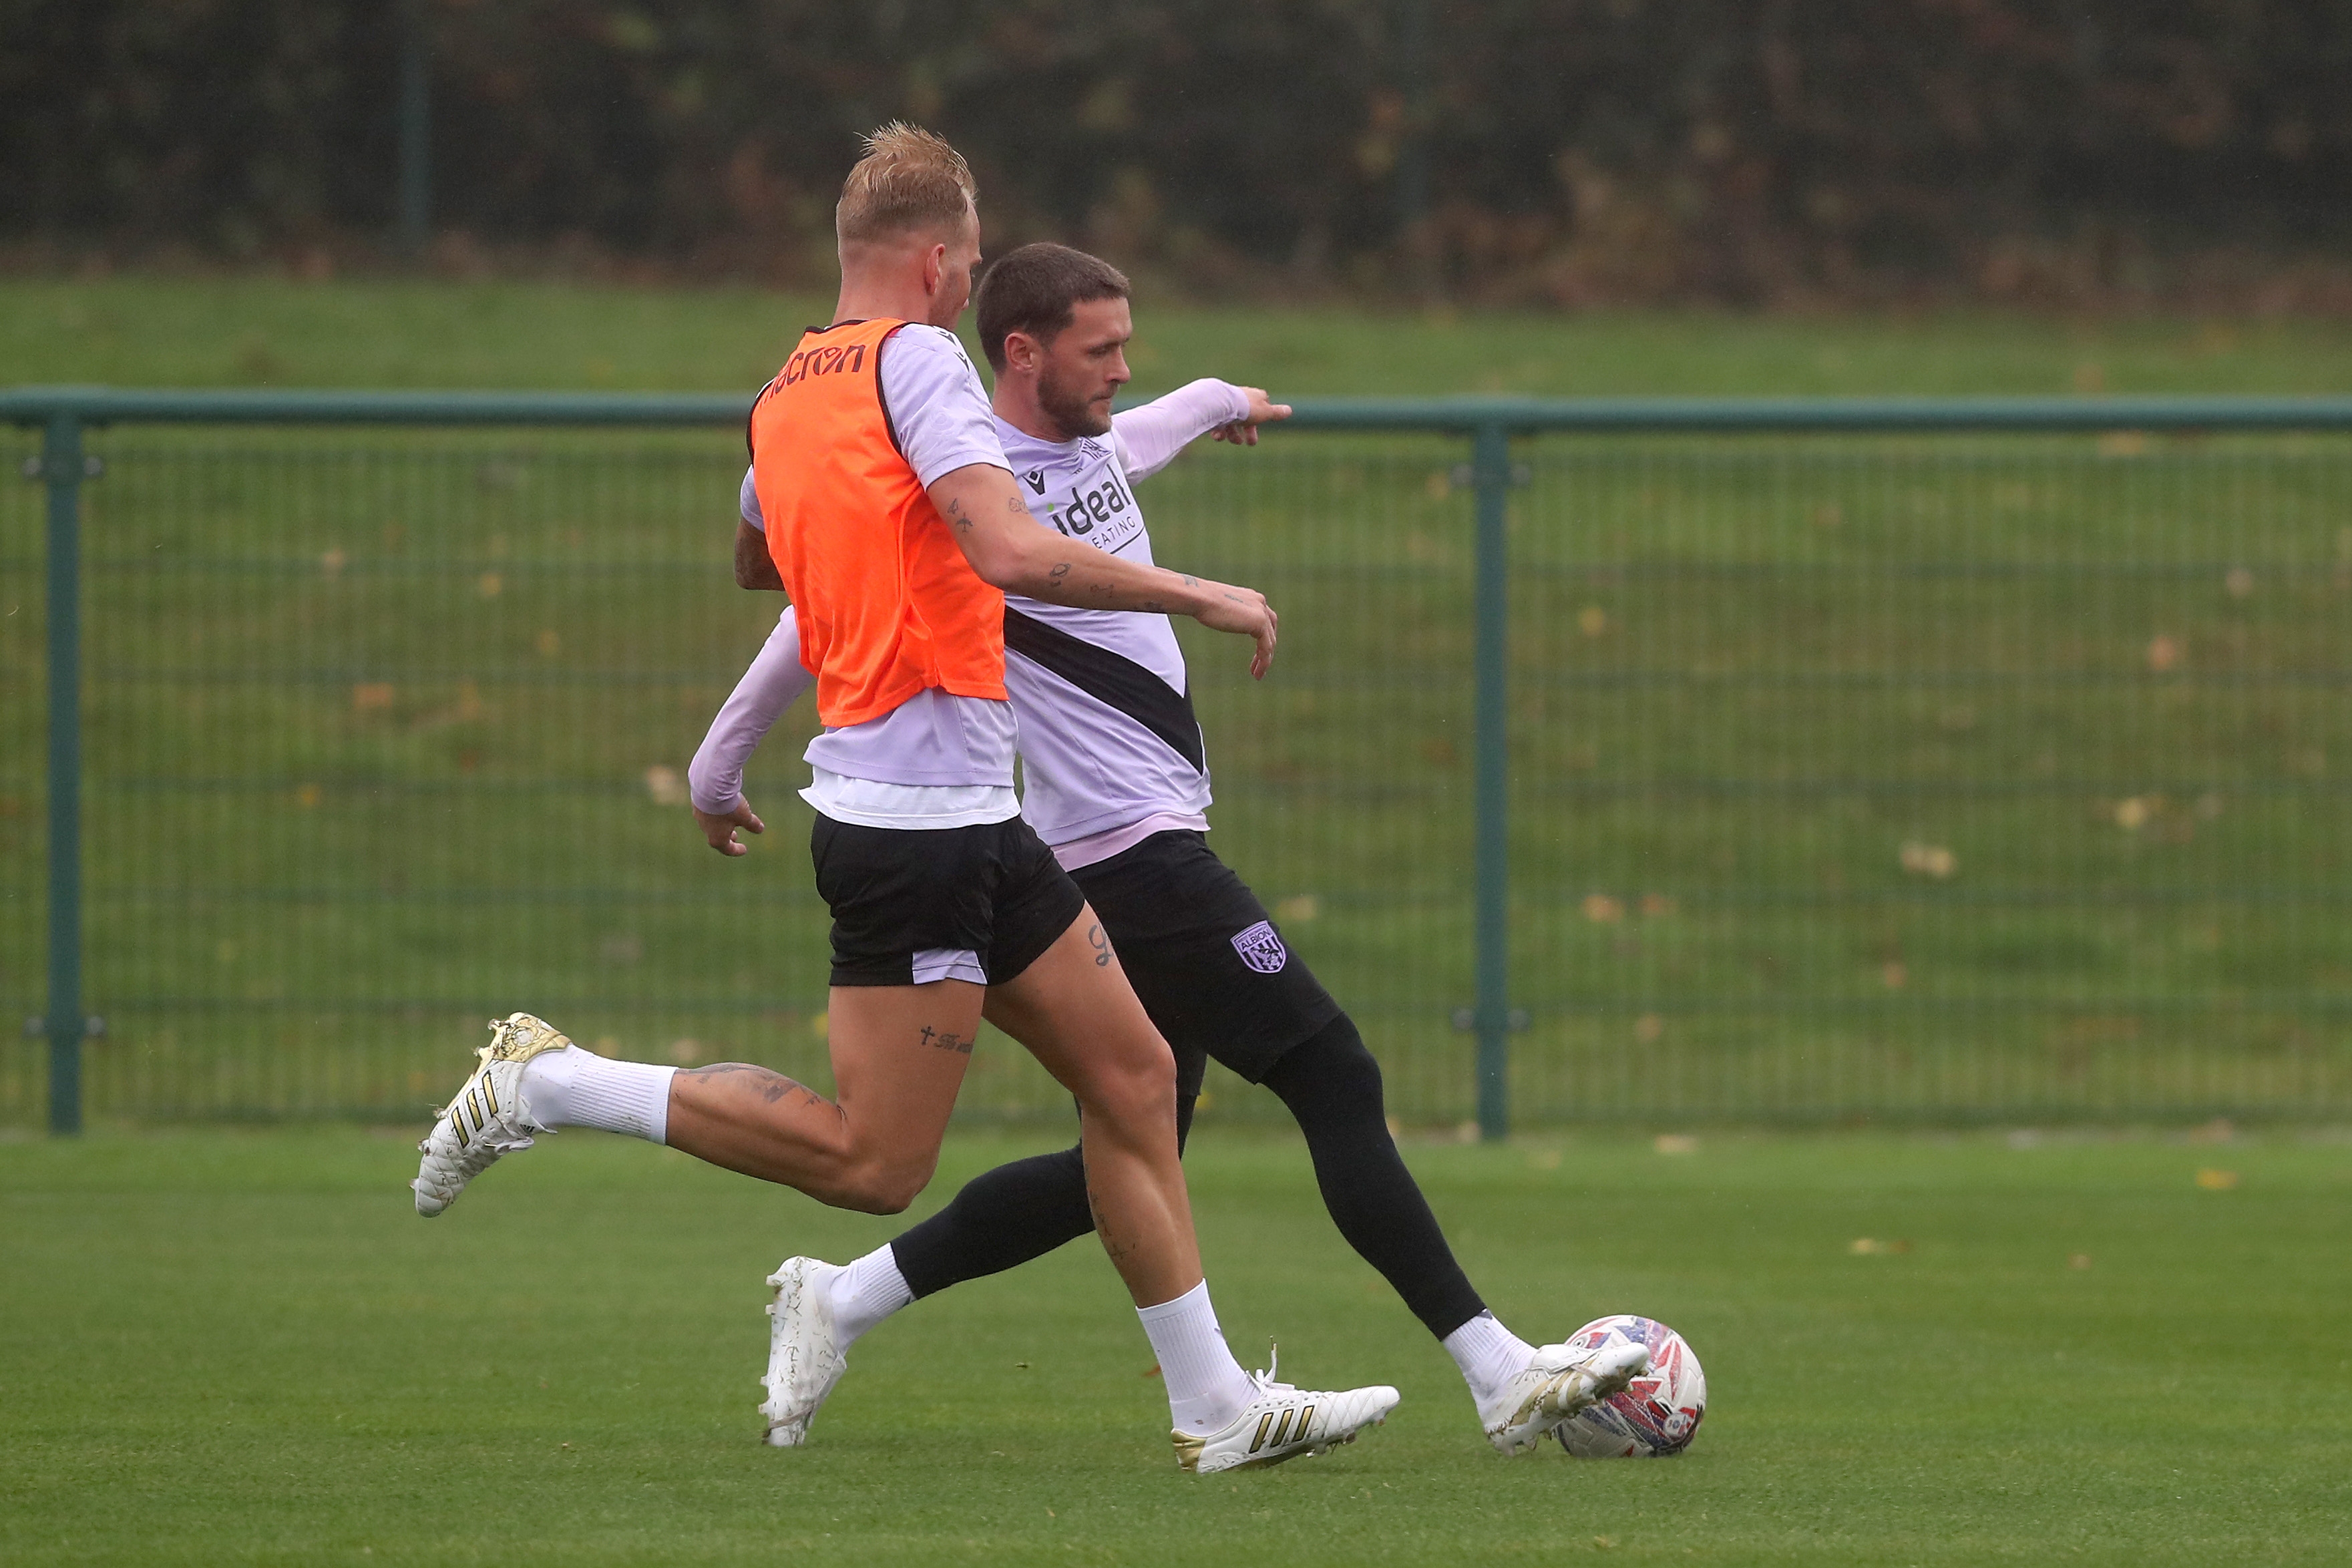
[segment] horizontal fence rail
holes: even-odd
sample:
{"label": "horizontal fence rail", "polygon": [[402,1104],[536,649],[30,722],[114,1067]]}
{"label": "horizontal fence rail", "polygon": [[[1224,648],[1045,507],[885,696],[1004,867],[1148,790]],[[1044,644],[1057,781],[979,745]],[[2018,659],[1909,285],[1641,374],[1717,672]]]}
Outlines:
{"label": "horizontal fence rail", "polygon": [[[1934,1121],[2342,1115],[2352,1094],[2352,399],[1623,400],[1312,400],[1256,451],[1198,450],[1139,489],[1162,558],[1266,589],[1288,633],[1274,679],[1254,685],[1223,639],[1184,634],[1216,783],[1215,838],[1380,1050],[1397,1114],[1414,1123],[1896,1118]],[[824,919],[799,847],[807,711],[792,714],[756,760],[746,787],[773,827],[746,863],[709,855],[683,808],[684,763],[779,606],[727,584],[746,397],[22,389],[0,393],[24,483],[0,496],[0,999],[27,1020],[26,1046],[0,1060],[0,1121],[344,1115],[412,1121],[458,1076],[482,1017],[528,1006],[606,1051],[684,1062],[749,1057],[824,1085]],[[968,1112],[1062,1116],[1066,1100],[1001,1039],[975,1061]],[[1259,1098],[1223,1079],[1207,1114],[1257,1113]]]}

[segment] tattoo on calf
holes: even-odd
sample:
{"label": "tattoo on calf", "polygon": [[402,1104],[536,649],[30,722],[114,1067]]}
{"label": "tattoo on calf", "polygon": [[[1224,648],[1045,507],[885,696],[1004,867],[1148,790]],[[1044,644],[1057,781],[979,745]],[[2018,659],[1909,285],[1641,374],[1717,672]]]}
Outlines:
{"label": "tattoo on calf", "polygon": [[730,1076],[747,1076],[753,1080],[750,1086],[759,1092],[767,1103],[774,1104],[792,1097],[814,1104],[824,1104],[823,1097],[796,1081],[764,1067],[744,1063],[720,1063],[697,1068],[682,1069],[680,1076],[710,1083]]}

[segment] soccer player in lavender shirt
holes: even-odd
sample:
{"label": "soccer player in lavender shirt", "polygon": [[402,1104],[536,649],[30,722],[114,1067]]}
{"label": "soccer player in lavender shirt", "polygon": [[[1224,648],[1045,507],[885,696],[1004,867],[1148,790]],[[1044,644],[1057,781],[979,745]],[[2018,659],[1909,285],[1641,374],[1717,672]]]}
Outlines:
{"label": "soccer player in lavender shirt", "polygon": [[[1024,776],[1022,813],[1084,890],[1142,1003],[1177,1056],[1180,1149],[1211,1058],[1277,1094],[1299,1121],[1332,1219],[1458,1362],[1489,1441],[1504,1454],[1523,1452],[1586,1404],[1618,1391],[1644,1363],[1639,1346],[1600,1352],[1523,1342],[1489,1312],[1456,1262],[1387,1129],[1380,1069],[1351,1021],[1283,940],[1258,900],[1205,844],[1211,779],[1178,646],[1166,616],[1111,613],[1012,595],[1005,604],[1006,683],[1017,719]],[[1289,415],[1262,391],[1207,379],[1113,417],[1131,330],[1128,279],[1103,260],[1057,245],[1015,249],[987,271],[978,300],[980,338],[997,376],[992,405],[1005,456],[1036,521],[1117,557],[1149,564],[1151,545],[1133,489],[1202,436],[1255,445],[1259,426]],[[846,1268],[793,1258],[816,1287],[800,1298],[787,1339],[803,1368],[792,1416],[804,1427],[840,1375],[848,1346],[890,1313],[959,1281],[1007,1269],[1086,1234],[1091,1226],[1081,1148],[1011,1163],[971,1181],[944,1210]],[[769,726],[809,686],[790,608],[714,723],[689,772],[696,815],[713,847],[733,857],[747,852],[735,832],[763,826],[740,792],[742,764]],[[758,501],[746,477],[736,559],[744,587],[782,586],[762,566]]]}

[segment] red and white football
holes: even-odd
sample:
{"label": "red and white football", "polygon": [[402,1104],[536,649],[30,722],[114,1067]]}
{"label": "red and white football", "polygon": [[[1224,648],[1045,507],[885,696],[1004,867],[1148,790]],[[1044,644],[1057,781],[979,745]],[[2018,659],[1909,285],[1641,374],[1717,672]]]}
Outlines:
{"label": "red and white football", "polygon": [[1561,1446],[1574,1458],[1660,1458],[1679,1454],[1690,1445],[1706,1408],[1706,1379],[1698,1360],[1680,1334],[1662,1322],[1630,1314],[1600,1319],[1577,1331],[1566,1342],[1591,1350],[1624,1341],[1647,1344],[1651,1354],[1650,1369],[1633,1379],[1626,1390],[1578,1414],[1556,1428]]}

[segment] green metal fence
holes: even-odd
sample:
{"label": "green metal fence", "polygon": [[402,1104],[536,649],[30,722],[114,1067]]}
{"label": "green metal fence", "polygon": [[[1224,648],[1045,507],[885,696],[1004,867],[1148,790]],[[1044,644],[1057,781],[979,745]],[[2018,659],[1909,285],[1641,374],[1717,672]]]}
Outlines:
{"label": "green metal fence", "polygon": [[[1892,1118],[1928,1120],[2341,1115],[2352,1101],[2352,837],[2342,817],[2352,756],[2352,401],[2128,401],[1310,404],[1257,450],[1192,453],[1141,491],[1164,558],[1266,588],[1285,615],[1276,675],[1255,686],[1229,640],[1185,633],[1217,781],[1216,841],[1365,1027],[1406,1121]],[[686,759],[780,606],[728,585],[740,399],[138,393],[31,389],[0,395],[26,483],[0,493],[0,1003],[29,1020],[25,1044],[0,1056],[0,1125],[180,1117],[422,1116],[493,1014],[529,1006],[604,1049],[681,1062],[749,1057],[824,1084],[824,916],[807,882],[798,712],[767,743],[748,784],[772,831],[745,863],[704,849],[681,804]],[[968,1112],[1060,1116],[1065,1101],[1001,1039],[975,1058]],[[1206,1114],[1256,1114],[1260,1097],[1219,1079]]]}

